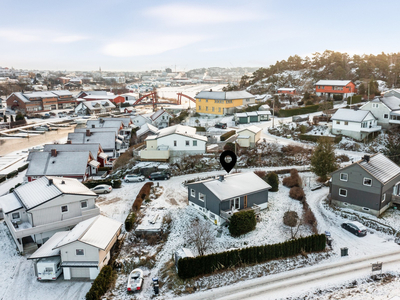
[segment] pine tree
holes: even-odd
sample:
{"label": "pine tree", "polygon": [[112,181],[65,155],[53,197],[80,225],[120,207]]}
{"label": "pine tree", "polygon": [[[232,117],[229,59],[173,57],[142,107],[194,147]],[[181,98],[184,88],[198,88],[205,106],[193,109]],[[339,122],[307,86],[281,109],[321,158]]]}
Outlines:
{"label": "pine tree", "polygon": [[271,186],[271,190],[270,188],[269,192],[277,192],[279,188],[279,178],[277,174],[273,172],[272,172],[268,174],[266,179],[267,183]]}
{"label": "pine tree", "polygon": [[385,147],[387,147],[382,151],[385,156],[386,156],[395,163],[399,165],[400,165],[400,149],[399,145],[400,141],[399,135],[390,134],[387,139],[385,143]]}
{"label": "pine tree", "polygon": [[358,88],[358,94],[363,95],[367,94],[366,93],[366,89],[364,83],[361,83]]}
{"label": "pine tree", "polygon": [[321,137],[318,141],[318,143],[315,149],[311,158],[311,171],[320,177],[322,181],[327,181],[327,175],[337,169],[336,163],[336,159],[332,142],[326,137]]}

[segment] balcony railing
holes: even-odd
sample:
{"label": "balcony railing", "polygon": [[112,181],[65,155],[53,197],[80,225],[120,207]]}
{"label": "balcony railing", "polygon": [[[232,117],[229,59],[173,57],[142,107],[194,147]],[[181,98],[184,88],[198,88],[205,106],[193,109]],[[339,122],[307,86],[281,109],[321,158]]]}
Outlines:
{"label": "balcony railing", "polygon": [[380,126],[373,126],[371,127],[361,128],[361,130],[359,131],[364,132],[374,132],[379,131],[383,128]]}
{"label": "balcony railing", "polygon": [[253,210],[256,215],[260,213],[261,207],[257,205],[253,205],[252,207],[248,207],[243,209],[236,209],[232,211],[233,210],[223,211],[221,209],[220,213],[220,217],[221,217],[226,220],[230,219],[234,213],[241,211],[244,211]]}
{"label": "balcony railing", "polygon": [[399,204],[400,204],[400,196],[396,195],[392,195],[392,203]]}

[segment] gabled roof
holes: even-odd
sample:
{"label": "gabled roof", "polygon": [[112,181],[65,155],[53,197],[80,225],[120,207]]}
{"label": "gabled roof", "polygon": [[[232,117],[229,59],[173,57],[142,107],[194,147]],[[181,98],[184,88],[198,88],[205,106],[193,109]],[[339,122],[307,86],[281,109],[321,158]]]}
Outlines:
{"label": "gabled roof", "polygon": [[0,206],[3,210],[4,213],[8,213],[19,209],[23,207],[20,201],[14,193],[10,193],[0,197]]}
{"label": "gabled roof", "polygon": [[[208,141],[207,137],[198,135],[196,133],[196,128],[188,126],[179,125],[175,125],[173,126],[168,127],[159,130],[155,137],[153,135],[152,137],[157,139],[166,136],[173,134],[177,134],[193,138],[204,141]],[[147,137],[150,138],[150,137],[151,136]]]}
{"label": "gabled roof", "polygon": [[122,126],[123,128],[123,122],[119,120],[105,120],[102,118],[101,118],[97,120],[88,120],[86,124],[86,128],[91,129],[95,126],[95,128],[116,128],[119,130]]}
{"label": "gabled roof", "polygon": [[98,129],[94,128],[96,129],[91,130],[91,135],[86,137],[86,129],[84,129],[84,132],[79,132],[80,129],[76,129],[75,128],[76,132],[68,134],[68,140],[71,140],[72,144],[100,143],[104,151],[111,149],[115,149],[116,130],[111,128],[107,129]]}
{"label": "gabled roof", "polygon": [[243,132],[243,131],[247,130],[252,132],[256,134],[257,133],[261,131],[262,129],[262,128],[252,125],[250,126],[249,126],[237,131],[237,133]]}
{"label": "gabled roof", "polygon": [[70,91],[66,90],[58,90],[56,91],[52,91],[52,93],[56,94],[58,96],[73,96],[73,95]]}
{"label": "gabled roof", "polygon": [[102,150],[100,144],[101,143],[87,143],[85,144],[48,144],[44,145],[43,153],[44,152],[51,152],[52,149],[56,149],[59,152],[75,152],[90,151],[94,159],[97,159],[97,155],[100,149],[101,152]]}
{"label": "gabled roof", "polygon": [[400,175],[400,167],[384,155],[381,153],[379,153],[371,156],[369,162],[364,161],[366,160],[361,160],[356,163],[365,170],[382,183],[385,184],[395,177]]}
{"label": "gabled roof", "polygon": [[144,123],[136,133],[137,137],[139,137],[148,132],[155,134],[158,132],[158,128],[154,126],[149,123]]}
{"label": "gabled roof", "polygon": [[386,96],[379,98],[381,101],[383,103],[391,110],[400,110],[400,99],[395,96]]}
{"label": "gabled roof", "polygon": [[192,183],[187,185],[191,185],[201,183],[217,197],[221,201],[230,199],[244,195],[246,195],[262,191],[266,191],[272,187],[253,172],[247,172],[245,173],[237,173],[224,176],[223,182],[218,179],[211,179]]}
{"label": "gabled roof", "polygon": [[154,121],[158,118],[165,113],[169,115],[170,117],[171,115],[169,113],[162,109],[161,109],[157,111],[152,115],[150,117],[151,120]]}
{"label": "gabled roof", "polygon": [[276,91],[294,91],[297,89],[295,88],[280,88]]}
{"label": "gabled roof", "polygon": [[350,80],[319,80],[315,85],[335,86],[345,86],[351,82],[353,82]]}
{"label": "gabled roof", "polygon": [[201,91],[193,98],[200,99],[206,99],[225,100],[244,99],[255,98],[255,96],[250,93],[246,91],[234,91],[230,92],[216,91]]}
{"label": "gabled roof", "polygon": [[28,93],[24,93],[24,96],[29,99],[32,98],[55,98],[58,96],[51,92],[32,92]]}
{"label": "gabled roof", "polygon": [[112,219],[100,215],[87,220],[83,221],[79,223],[59,242],[55,248],[60,248],[68,244],[78,241],[88,244],[100,249],[105,250],[113,238],[117,233],[121,227],[122,223]]}
{"label": "gabled roof", "polygon": [[19,99],[25,103],[27,103],[31,101],[25,97],[21,92],[14,92],[14,95],[18,97]]}
{"label": "gabled roof", "polygon": [[128,127],[132,122],[130,118],[128,116],[127,118],[121,117],[117,118],[107,117],[103,117],[101,118],[105,121],[120,121],[125,125],[123,126]]}
{"label": "gabled roof", "polygon": [[344,109],[338,109],[336,113],[333,115],[331,119],[334,120],[348,121],[355,122],[361,122],[366,118],[368,114],[370,114],[375,118],[370,111],[366,110],[362,110]]}
{"label": "gabled roof", "polygon": [[69,232],[70,231],[60,231],[62,232],[57,232],[48,240],[37,250],[27,259],[37,259],[46,257],[50,257],[59,256],[60,254],[60,250],[58,249],[54,249],[57,245]]}

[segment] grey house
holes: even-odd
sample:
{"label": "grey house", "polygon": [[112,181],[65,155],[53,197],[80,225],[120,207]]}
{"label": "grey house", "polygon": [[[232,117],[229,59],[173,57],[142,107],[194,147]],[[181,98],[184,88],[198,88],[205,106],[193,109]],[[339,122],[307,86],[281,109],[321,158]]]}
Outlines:
{"label": "grey house", "polygon": [[189,205],[196,208],[217,225],[222,225],[231,217],[233,213],[246,209],[252,209],[258,211],[267,207],[268,201],[268,190],[272,187],[251,171],[246,173],[239,173],[222,176],[222,175],[217,178],[200,181],[188,184],[188,199]]}
{"label": "grey house", "polygon": [[346,207],[378,216],[382,213],[394,203],[400,204],[400,167],[380,153],[372,156],[365,155],[363,159],[332,173],[332,178],[330,190],[332,201],[335,205],[342,207]]}

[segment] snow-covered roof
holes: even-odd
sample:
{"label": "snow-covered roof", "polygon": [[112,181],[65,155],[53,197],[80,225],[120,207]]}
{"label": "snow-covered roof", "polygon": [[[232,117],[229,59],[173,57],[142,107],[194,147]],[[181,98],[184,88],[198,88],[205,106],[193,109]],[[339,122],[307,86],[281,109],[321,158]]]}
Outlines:
{"label": "snow-covered roof", "polygon": [[379,98],[381,101],[383,103],[392,110],[400,110],[400,99],[394,96],[387,96]]}
{"label": "snow-covered roof", "polygon": [[[72,145],[73,144],[92,143],[100,143],[102,148],[104,152],[109,149],[115,149],[115,141],[116,135],[115,130],[113,131],[103,131],[99,132],[96,130],[105,130],[106,128],[102,129],[98,129],[94,128],[96,129],[90,130],[91,134],[90,136],[86,136],[86,130],[85,128],[85,132],[79,132],[69,133],[68,136],[68,140],[71,140]],[[80,129],[76,129],[77,132]],[[108,130],[112,130],[114,129],[110,129]]]}
{"label": "snow-covered roof", "polygon": [[225,200],[262,191],[266,191],[272,187],[253,172],[247,172],[245,173],[237,173],[224,176],[223,182],[218,179],[212,179],[199,182],[195,182],[188,185],[201,183],[211,191],[216,197],[222,201]]}
{"label": "snow-covered roof", "polygon": [[115,137],[118,135],[120,128],[118,127],[99,127],[91,128],[88,127],[84,128],[75,128],[75,133],[85,133],[86,135],[86,130],[90,130],[91,134],[91,137],[94,133],[109,132],[113,132]]}
{"label": "snow-covered roof", "polygon": [[257,111],[257,114],[260,115],[271,115],[271,113],[268,109],[267,111]]}
{"label": "snow-covered roof", "polygon": [[21,92],[15,92],[14,95],[18,97],[21,101],[25,102],[26,103],[31,101],[25,97],[24,96]]}
{"label": "snow-covered roof", "polygon": [[95,95],[91,94],[89,95],[88,95],[84,97],[82,97],[86,100],[90,100],[87,102],[91,102],[91,99],[102,100],[109,100],[113,99],[117,97],[116,95]]}
{"label": "snow-covered roof", "polygon": [[86,128],[91,129],[92,129],[94,125],[94,128],[118,128],[118,131],[122,126],[123,128],[123,124],[122,121],[118,120],[105,120],[101,118],[97,120],[88,120],[86,124]]}
{"label": "snow-covered roof", "polygon": [[109,108],[114,109],[115,107],[115,106],[110,100],[106,99],[107,100],[99,100],[85,101],[81,102],[82,104],[82,105],[86,106],[89,110],[93,111],[94,110],[99,110],[103,108]]}
{"label": "snow-covered roof", "polygon": [[100,149],[101,149],[100,143],[88,143],[84,144],[48,144],[44,145],[43,153],[44,152],[51,152],[52,149],[56,149],[59,152],[75,152],[90,151],[94,159],[97,159],[97,154],[99,150]]}
{"label": "snow-covered roof", "polygon": [[188,126],[179,125],[175,125],[173,126],[167,127],[158,131],[156,138],[159,138],[173,134],[178,134],[200,140],[207,141],[207,137],[198,135],[196,133],[196,128]]}
{"label": "snow-covered roof", "polygon": [[57,249],[52,249],[70,232],[66,231],[60,231],[62,232],[57,232],[48,240],[37,250],[27,259],[37,259],[47,257],[51,257],[58,256],[60,255],[60,251],[57,247]]}
{"label": "snow-covered roof", "polygon": [[248,117],[247,113],[236,113],[236,116],[240,118],[241,117]]}
{"label": "snow-covered roof", "polygon": [[247,115],[250,116],[258,116],[258,113],[255,111],[251,112],[247,112]]}
{"label": "snow-covered roof", "polygon": [[3,210],[4,213],[8,213],[19,209],[23,207],[21,203],[14,193],[10,193],[0,197],[0,206]]}
{"label": "snow-covered roof", "polygon": [[121,228],[122,223],[104,216],[99,215],[90,219],[81,222],[76,225],[54,248],[58,248],[76,241],[79,241],[91,245],[100,249],[105,250],[113,238]]}
{"label": "snow-covered roof", "polygon": [[170,115],[169,113],[162,109],[161,109],[157,111],[152,115],[151,114],[150,119],[154,121],[158,118],[163,114],[165,113],[169,115]]}
{"label": "snow-covered roof", "polygon": [[193,98],[200,99],[206,99],[225,100],[244,99],[255,98],[255,96],[250,93],[246,91],[233,91],[229,92],[217,91],[201,91]]}
{"label": "snow-covered roof", "polygon": [[364,161],[366,160],[361,160],[357,162],[361,167],[382,183],[385,184],[395,177],[400,174],[400,167],[384,155],[381,153],[379,153],[371,156],[369,162]]}
{"label": "snow-covered roof", "polygon": [[294,91],[297,89],[295,88],[280,88],[276,91]]}
{"label": "snow-covered roof", "polygon": [[148,123],[144,123],[136,133],[137,137],[139,137],[146,133],[150,131],[151,132],[155,134],[158,132],[158,128]]}
{"label": "snow-covered roof", "polygon": [[334,115],[332,116],[332,120],[350,121],[353,122],[362,122],[370,112],[371,111],[363,110],[343,109],[338,109]]}
{"label": "snow-covered roof", "polygon": [[107,117],[103,117],[101,118],[105,121],[121,121],[125,127],[128,127],[132,122],[130,118],[128,116],[127,118],[121,117],[117,118]]}
{"label": "snow-covered roof", "polygon": [[269,110],[270,108],[271,107],[267,104],[263,104],[265,105],[262,105],[258,108],[261,109],[259,108]]}
{"label": "snow-covered roof", "polygon": [[59,96],[71,96],[73,95],[70,91],[66,90],[60,90],[56,91],[53,91],[51,92]]}
{"label": "snow-covered roof", "polygon": [[236,132],[239,133],[247,130],[256,134],[262,130],[261,128],[254,125],[253,125],[246,127]]}
{"label": "snow-covered roof", "polygon": [[351,82],[351,80],[319,80],[315,85],[333,86],[345,86]]}

